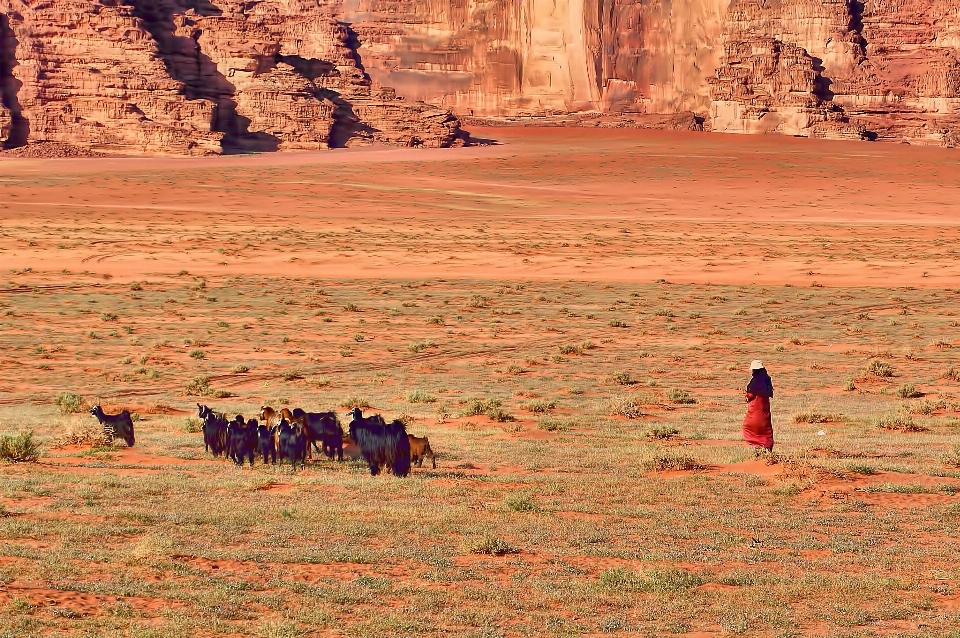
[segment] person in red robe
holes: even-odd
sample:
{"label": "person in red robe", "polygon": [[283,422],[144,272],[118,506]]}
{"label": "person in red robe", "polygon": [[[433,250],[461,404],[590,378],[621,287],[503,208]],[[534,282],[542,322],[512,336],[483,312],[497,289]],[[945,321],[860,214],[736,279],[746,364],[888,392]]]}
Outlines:
{"label": "person in red robe", "polygon": [[754,360],[751,364],[752,378],[746,390],[747,412],[743,422],[743,437],[745,442],[752,446],[772,451],[774,443],[770,406],[770,400],[774,395],[771,379],[760,360]]}

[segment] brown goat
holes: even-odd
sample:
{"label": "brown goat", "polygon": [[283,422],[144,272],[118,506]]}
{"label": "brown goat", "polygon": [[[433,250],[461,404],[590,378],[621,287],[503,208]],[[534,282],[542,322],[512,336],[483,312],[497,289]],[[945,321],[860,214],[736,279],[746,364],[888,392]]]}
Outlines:
{"label": "brown goat", "polygon": [[312,456],[311,449],[313,445],[312,431],[308,426],[308,422],[306,416],[295,417],[289,408],[282,408],[278,414],[278,419],[285,419],[305,437],[307,443],[306,454],[306,458],[312,460]]}
{"label": "brown goat", "polygon": [[280,416],[271,406],[262,406],[261,408],[259,417],[262,422],[263,420],[269,429],[279,424]]}
{"label": "brown goat", "polygon": [[418,468],[422,466],[424,458],[430,457],[433,469],[436,469],[436,457],[430,446],[429,441],[427,437],[418,437],[408,434],[407,436],[410,446],[411,460],[411,464],[416,464]]}

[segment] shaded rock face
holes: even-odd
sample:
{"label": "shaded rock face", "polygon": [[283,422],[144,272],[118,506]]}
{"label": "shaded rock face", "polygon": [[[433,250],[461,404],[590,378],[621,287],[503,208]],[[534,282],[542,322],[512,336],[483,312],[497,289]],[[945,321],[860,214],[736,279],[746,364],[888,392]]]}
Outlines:
{"label": "shaded rock face", "polygon": [[617,113],[694,113],[715,130],[748,133],[770,132],[823,137],[900,139],[923,143],[952,143],[958,127],[958,75],[960,60],[960,4],[954,0],[493,0],[483,3],[448,0],[338,0],[338,18],[351,24],[363,43],[359,49],[368,75],[406,97],[452,108],[460,115],[477,117],[555,114],[583,110]]}
{"label": "shaded rock face", "polygon": [[141,153],[209,154],[322,148],[378,142],[409,146],[443,147],[460,144],[465,137],[456,118],[448,110],[397,98],[394,91],[376,87],[359,62],[357,36],[318,0],[266,0],[259,2],[188,0],[56,0],[30,3],[19,0],[0,0],[0,138],[7,148],[42,141]]}

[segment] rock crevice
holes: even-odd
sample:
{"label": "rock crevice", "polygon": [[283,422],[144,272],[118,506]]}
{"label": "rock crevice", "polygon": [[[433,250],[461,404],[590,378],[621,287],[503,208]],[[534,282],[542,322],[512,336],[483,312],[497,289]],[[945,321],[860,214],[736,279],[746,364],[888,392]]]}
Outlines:
{"label": "rock crevice", "polygon": [[29,122],[23,115],[23,111],[19,99],[19,94],[22,84],[14,74],[14,70],[18,63],[16,57],[16,51],[18,43],[9,23],[9,18],[5,15],[0,14],[0,138],[3,142],[3,148],[15,148],[26,144],[29,136]]}

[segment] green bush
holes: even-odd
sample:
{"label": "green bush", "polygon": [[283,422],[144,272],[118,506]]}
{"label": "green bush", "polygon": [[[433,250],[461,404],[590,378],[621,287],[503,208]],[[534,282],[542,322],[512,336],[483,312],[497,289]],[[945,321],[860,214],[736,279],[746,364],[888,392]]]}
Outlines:
{"label": "green bush", "polygon": [[847,466],[847,469],[851,472],[862,475],[873,475],[877,474],[877,470],[874,466],[860,463],[855,463]]}
{"label": "green bush", "polygon": [[501,423],[514,421],[516,419],[502,408],[502,402],[498,399],[492,399],[470,398],[465,403],[460,413],[463,417],[485,415],[493,420]]}
{"label": "green bush", "polygon": [[0,436],[0,460],[11,463],[20,462],[34,462],[38,460],[40,455],[40,446],[38,442],[33,439],[33,430],[19,432],[17,435],[4,435]]}
{"label": "green bush", "polygon": [[896,394],[899,398],[904,399],[917,398],[923,396],[923,393],[917,390],[914,384],[905,384],[896,389]]}
{"label": "green bush", "polygon": [[686,405],[695,404],[696,401],[689,392],[679,389],[672,389],[667,392],[667,399],[672,403]]}
{"label": "green bush", "polygon": [[184,431],[187,433],[199,433],[202,429],[202,425],[199,419],[195,417],[188,417],[184,419]]}
{"label": "green bush", "polygon": [[650,429],[647,433],[647,437],[653,439],[662,440],[669,439],[680,434],[680,430],[675,427],[671,426],[658,426]]}
{"label": "green bush", "polygon": [[599,574],[598,579],[601,586],[614,591],[629,591],[651,593],[663,593],[683,591],[703,584],[702,578],[694,573],[680,569],[657,570],[643,574],[622,568],[612,568]]}
{"label": "green bush", "polygon": [[428,348],[432,348],[437,347],[433,340],[428,340],[424,341],[418,341],[413,343],[408,346],[408,349],[413,353],[418,353],[423,351]]}
{"label": "green bush", "polygon": [[407,392],[406,399],[408,403],[416,404],[421,403],[432,403],[437,401],[437,398],[431,395],[425,391],[420,389],[414,389]]}
{"label": "green bush", "polygon": [[208,376],[199,376],[184,384],[184,390],[188,396],[209,396],[213,391],[210,385],[210,380]]}
{"label": "green bush", "polygon": [[546,414],[556,408],[557,402],[554,400],[537,400],[526,403],[522,407],[523,409],[536,414]]}
{"label": "green bush", "polygon": [[203,350],[198,349],[194,349],[190,351],[189,356],[194,359],[198,360],[205,359],[205,354]]}
{"label": "green bush", "polygon": [[630,373],[625,371],[620,371],[613,374],[611,378],[612,382],[618,385],[626,386],[628,385],[632,385],[636,382],[632,378]]}
{"label": "green bush", "polygon": [[839,413],[822,413],[815,410],[810,412],[798,412],[793,415],[793,422],[799,424],[803,423],[814,424],[818,424],[832,422],[839,422],[844,420],[844,416]]}
{"label": "green bush", "polygon": [[55,402],[60,412],[64,415],[82,412],[84,400],[82,396],[77,394],[65,392],[57,395]]}
{"label": "green bush", "polygon": [[633,419],[640,418],[644,416],[640,403],[633,399],[622,395],[617,395],[610,398],[604,407],[604,412],[611,416],[622,416],[629,419]]}
{"label": "green bush", "polygon": [[510,495],[505,500],[506,505],[511,509],[518,512],[527,512],[536,511],[538,508],[534,500],[529,495]]}
{"label": "green bush", "polygon": [[883,361],[875,359],[871,361],[868,365],[867,371],[873,375],[882,378],[888,378],[894,376],[894,371],[892,365]]}
{"label": "green bush", "polygon": [[564,344],[559,346],[559,352],[564,355],[578,355],[583,354],[583,349],[580,345],[572,344]]}
{"label": "green bush", "polygon": [[550,417],[543,417],[538,420],[537,429],[549,432],[564,431],[569,430],[569,421]]}
{"label": "green bush", "polygon": [[298,369],[294,369],[285,372],[281,374],[282,379],[287,382],[290,382],[303,379],[304,377],[303,373]]}
{"label": "green bush", "polygon": [[656,456],[646,463],[646,469],[649,471],[666,471],[670,470],[683,471],[701,470],[703,467],[696,459],[691,456],[675,453],[664,453]]}
{"label": "green bush", "polygon": [[916,423],[912,417],[908,414],[897,413],[891,415],[883,416],[877,419],[876,424],[878,428],[886,430],[906,432],[921,432],[926,431],[929,429]]}
{"label": "green bush", "polygon": [[364,398],[353,396],[352,397],[348,397],[341,401],[339,405],[344,408],[348,409],[359,408],[366,408],[370,407],[369,402]]}
{"label": "green bush", "polygon": [[511,545],[502,539],[490,536],[485,536],[484,538],[474,543],[470,548],[471,553],[496,556],[501,556],[519,552],[519,549]]}

